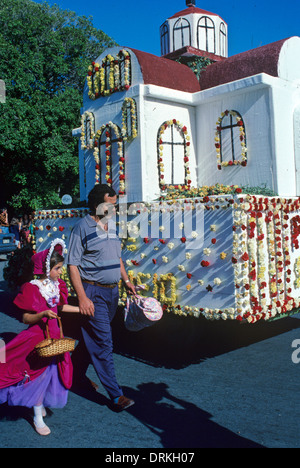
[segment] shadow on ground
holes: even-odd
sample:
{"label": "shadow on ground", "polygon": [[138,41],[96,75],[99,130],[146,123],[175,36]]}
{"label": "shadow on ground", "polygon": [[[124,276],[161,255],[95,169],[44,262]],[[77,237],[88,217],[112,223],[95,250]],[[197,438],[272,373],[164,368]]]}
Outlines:
{"label": "shadow on ground", "polygon": [[236,434],[211,420],[212,415],[193,404],[173,396],[169,391],[168,385],[164,383],[156,383],[150,382],[139,385],[136,390],[124,387],[125,394],[135,400],[136,404],[128,410],[130,414],[143,423],[151,432],[160,437],[160,441],[163,447],[169,448],[264,448],[263,446]]}

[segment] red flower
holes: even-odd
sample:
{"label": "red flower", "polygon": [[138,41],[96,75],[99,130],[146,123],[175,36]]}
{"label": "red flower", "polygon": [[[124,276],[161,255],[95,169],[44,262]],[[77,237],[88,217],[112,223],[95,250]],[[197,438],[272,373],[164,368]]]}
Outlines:
{"label": "red flower", "polygon": [[241,256],[243,257],[241,257],[243,261],[248,261],[249,260],[249,256],[247,252],[246,252]]}
{"label": "red flower", "polygon": [[152,259],[153,264],[156,264],[157,262],[157,260],[156,259]]}
{"label": "red flower", "polygon": [[207,267],[211,264],[207,261],[202,261],[201,264],[202,267]]}
{"label": "red flower", "polygon": [[63,232],[65,228],[61,226],[59,226],[59,231],[62,232]]}
{"label": "red flower", "polygon": [[217,241],[214,237],[211,241],[212,244],[215,245]]}
{"label": "red flower", "polygon": [[187,273],[187,278],[190,279],[191,279],[192,275],[193,274]]}
{"label": "red flower", "polygon": [[184,237],[182,237],[181,240],[182,243],[185,243],[186,242],[186,238]]}

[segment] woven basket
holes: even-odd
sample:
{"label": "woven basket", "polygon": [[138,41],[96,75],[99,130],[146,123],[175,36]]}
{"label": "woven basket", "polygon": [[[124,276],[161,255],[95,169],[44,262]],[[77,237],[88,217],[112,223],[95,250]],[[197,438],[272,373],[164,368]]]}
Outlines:
{"label": "woven basket", "polygon": [[48,321],[46,324],[46,330],[47,338],[38,344],[37,344],[35,348],[39,356],[47,358],[61,355],[65,353],[74,351],[75,347],[75,340],[68,338],[64,338],[63,333],[61,319],[57,317],[59,323],[60,331],[60,339],[51,339],[49,332]]}

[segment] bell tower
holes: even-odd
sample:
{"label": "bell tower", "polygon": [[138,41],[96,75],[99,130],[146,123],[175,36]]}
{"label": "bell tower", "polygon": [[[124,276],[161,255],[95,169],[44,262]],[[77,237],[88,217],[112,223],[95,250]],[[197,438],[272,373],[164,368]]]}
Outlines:
{"label": "bell tower", "polygon": [[210,59],[213,62],[218,61],[228,57],[228,27],[224,20],[218,15],[196,7],[196,0],[186,0],[186,9],[179,12],[167,19],[160,29],[161,47],[161,55],[172,60],[176,60],[184,58],[202,57]]}

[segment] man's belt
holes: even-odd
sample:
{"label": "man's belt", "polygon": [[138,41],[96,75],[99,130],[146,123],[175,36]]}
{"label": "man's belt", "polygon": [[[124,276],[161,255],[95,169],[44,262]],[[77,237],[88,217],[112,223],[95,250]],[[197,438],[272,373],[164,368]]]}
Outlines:
{"label": "man's belt", "polygon": [[83,279],[82,278],[82,282],[90,284],[95,286],[99,286],[105,288],[113,289],[114,288],[118,285],[118,283],[108,284],[104,284],[94,281],[90,281]]}

